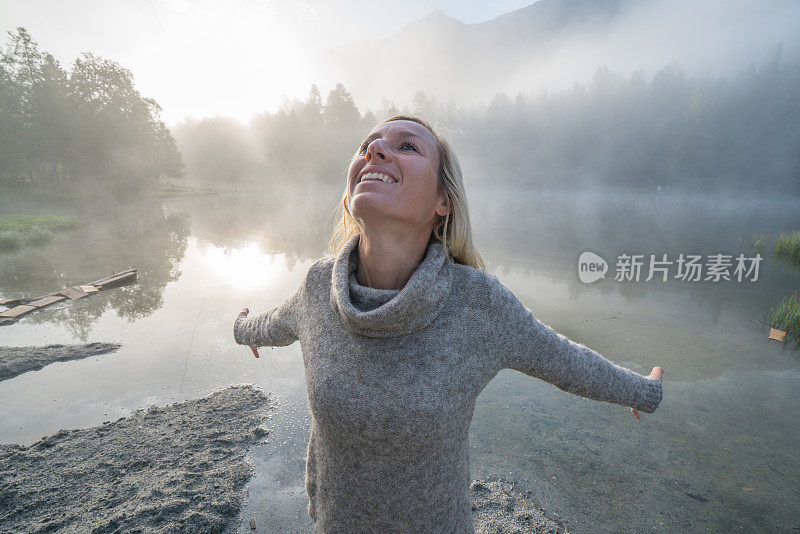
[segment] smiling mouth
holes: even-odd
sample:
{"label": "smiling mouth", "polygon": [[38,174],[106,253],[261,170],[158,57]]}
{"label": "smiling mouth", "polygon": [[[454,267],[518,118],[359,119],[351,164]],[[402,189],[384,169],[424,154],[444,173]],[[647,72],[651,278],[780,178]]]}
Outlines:
{"label": "smiling mouth", "polygon": [[398,183],[395,179],[385,174],[376,172],[370,172],[366,173],[360,178],[359,183],[374,181],[386,183]]}

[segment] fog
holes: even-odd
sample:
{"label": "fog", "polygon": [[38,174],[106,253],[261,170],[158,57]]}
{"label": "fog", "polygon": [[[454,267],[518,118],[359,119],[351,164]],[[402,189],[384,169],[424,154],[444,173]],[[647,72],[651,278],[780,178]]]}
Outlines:
{"label": "fog", "polygon": [[683,71],[687,76],[730,76],[753,63],[759,64],[770,59],[781,42],[788,57],[796,57],[800,49],[800,6],[790,1],[751,2],[714,0],[700,3],[681,0],[557,0],[543,0],[521,9],[478,24],[465,24],[439,10],[385,38],[336,48],[323,56],[338,80],[350,87],[356,100],[374,109],[383,97],[406,104],[417,90],[436,94],[440,100],[454,99],[457,103],[470,104],[487,103],[496,92],[525,93],[568,89],[575,83],[589,84],[598,68],[605,67],[626,77],[640,71],[648,77],[668,65]]}
{"label": "fog", "polygon": [[[613,186],[725,191],[728,195],[755,188],[768,194],[796,194],[800,173],[797,147],[800,5],[787,1],[753,2],[613,1],[543,0],[488,20],[465,23],[440,10],[407,22],[416,5],[395,16],[387,6],[332,14],[323,25],[328,8],[305,3],[303,13],[317,21],[310,26],[283,8],[258,8],[244,3],[228,6],[242,26],[232,29],[223,17],[216,21],[223,31],[201,46],[197,32],[207,32],[217,13],[209,3],[191,9],[181,3],[153,3],[144,10],[177,45],[164,54],[154,53],[144,62],[133,56],[137,70],[95,52],[109,48],[125,58],[137,35],[151,47],[160,39],[133,26],[125,32],[110,14],[106,27],[120,30],[114,39],[97,34],[86,55],[64,55],[76,49],[76,34],[44,24],[29,11],[18,11],[19,18],[41,27],[48,48],[28,29],[23,39],[12,29],[3,48],[7,102],[3,124],[2,180],[6,183],[33,181],[85,182],[103,173],[103,184],[134,188],[166,176],[208,183],[217,188],[244,183],[330,183],[339,181],[356,145],[375,123],[397,112],[419,113],[444,129],[460,154],[468,185],[489,182],[561,189]],[[270,45],[248,41],[261,34],[252,25],[261,18],[284,28]],[[166,61],[176,69],[156,86],[138,80]],[[101,115],[87,116],[88,103],[105,106]],[[190,111],[186,104],[199,100],[204,103]],[[180,51],[185,59],[176,63],[171,55]],[[223,44],[225,32],[238,35]]]}
{"label": "fog", "polygon": [[721,78],[692,75],[671,64],[649,75],[640,70],[627,76],[603,66],[596,70],[589,83],[549,92],[496,93],[486,105],[465,105],[417,90],[408,104],[397,104],[386,97],[374,111],[359,105],[346,85],[338,84],[324,95],[315,84],[302,98],[286,99],[275,113],[255,113],[246,124],[225,116],[183,120],[170,130],[162,120],[160,104],[137,90],[132,72],[113,61],[86,53],[65,68],[24,29],[10,34],[3,56],[4,119],[0,131],[0,181],[9,185],[33,184],[140,190],[171,180],[219,190],[287,183],[313,185],[342,183],[347,163],[360,141],[378,121],[400,112],[426,116],[447,135],[461,158],[467,185],[510,185],[562,190],[615,187],[655,190],[714,191],[734,196],[756,191],[765,196],[797,194],[800,187],[800,158],[798,152],[800,65],[779,42],[768,59]]}
{"label": "fog", "polygon": [[542,0],[538,2],[511,1],[484,3],[444,2],[404,2],[402,7],[383,1],[349,0],[335,4],[313,0],[295,3],[269,3],[235,0],[227,2],[168,0],[111,3],[94,0],[77,5],[43,0],[20,2],[0,1],[0,29],[4,33],[22,25],[65,66],[86,51],[117,61],[134,72],[138,89],[161,104],[169,126],[187,117],[227,116],[245,122],[255,113],[276,112],[283,98],[304,98],[313,83],[325,94],[341,82],[351,91],[362,113],[379,108],[382,97],[404,106],[420,91],[465,105],[487,104],[497,91],[510,94],[568,89],[575,82],[589,84],[596,70],[604,66],[627,77],[641,69],[648,77],[669,64],[692,76],[732,76],[744,68],[770,60],[780,42],[788,59],[798,54],[800,6],[791,0],[746,1],[630,0]]}
{"label": "fog", "polygon": [[381,109],[360,116],[353,98],[342,85],[328,94],[324,102],[315,86],[307,98],[287,103],[276,113],[256,116],[246,125],[222,118],[182,122],[174,130],[190,176],[218,184],[269,183],[341,183],[349,154],[375,123],[399,111],[431,117],[446,130],[461,159],[467,185],[509,185],[566,190],[613,187],[717,192],[738,196],[756,190],[767,196],[800,193],[800,159],[797,154],[800,81],[800,69],[796,63],[786,63],[779,46],[770,61],[742,71],[730,79],[707,80],[689,76],[675,67],[665,67],[649,78],[637,73],[628,77],[604,68],[597,70],[590,84],[547,94],[525,93],[497,93],[486,107],[473,108],[440,102],[436,96],[418,92],[409,106],[398,107],[386,99]]}
{"label": "fog", "polygon": [[[461,162],[476,246],[488,267],[544,324],[645,376],[655,364],[665,368],[665,402],[642,425],[619,407],[590,402],[506,369],[480,394],[471,430],[473,474],[511,473],[550,508],[573,520],[576,532],[707,531],[784,531],[796,527],[799,464],[793,421],[800,415],[798,359],[791,346],[767,340],[766,313],[797,286],[798,271],[773,253],[776,235],[800,228],[800,3],[790,1],[542,0],[538,2],[446,3],[349,1],[284,3],[151,1],[127,3],[0,2],[0,27],[8,32],[0,44],[0,224],[10,214],[72,216],[80,223],[70,231],[26,235],[24,229],[0,227],[0,299],[35,297],[128,268],[138,268],[138,283],[51,306],[0,327],[0,345],[20,346],[97,341],[121,345],[113,356],[65,362],[0,382],[0,442],[26,444],[64,428],[85,428],[140,408],[198,397],[239,382],[254,382],[281,400],[266,445],[253,452],[258,468],[241,518],[255,517],[263,531],[309,532],[303,474],[309,419],[302,353],[298,344],[268,351],[258,360],[231,339],[232,320],[239,310],[267,311],[294,293],[312,263],[327,253],[350,158],[378,121],[402,112],[427,117],[452,144]],[[743,255],[763,258],[757,281],[615,280],[614,259],[624,255]],[[577,259],[588,250],[611,264],[607,278],[588,284],[579,280]]]}

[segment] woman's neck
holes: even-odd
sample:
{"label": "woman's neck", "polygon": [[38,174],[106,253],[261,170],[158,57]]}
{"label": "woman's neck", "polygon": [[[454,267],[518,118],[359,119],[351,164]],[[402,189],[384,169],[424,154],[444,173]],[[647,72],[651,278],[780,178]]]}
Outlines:
{"label": "woman's neck", "polygon": [[356,278],[360,285],[380,289],[402,289],[411,277],[424,258],[431,232],[416,234],[388,232],[383,233],[367,230],[361,232],[357,248],[358,256],[358,262]]}

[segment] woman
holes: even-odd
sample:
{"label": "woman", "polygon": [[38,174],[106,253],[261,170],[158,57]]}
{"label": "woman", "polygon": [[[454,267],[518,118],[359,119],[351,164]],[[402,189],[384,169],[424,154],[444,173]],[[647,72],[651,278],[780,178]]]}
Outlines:
{"label": "woman", "polygon": [[235,342],[253,347],[286,345],[301,340],[312,422],[306,469],[308,511],[318,532],[442,532],[474,533],[468,493],[470,482],[468,433],[477,395],[502,368],[511,368],[551,383],[565,391],[592,399],[630,406],[633,413],[654,411],[662,399],[661,369],[656,367],[648,378],[612,363],[599,354],[554,332],[535,318],[507,287],[483,270],[483,261],[473,245],[460,167],[450,147],[425,120],[396,115],[374,128],[352,159],[340,208],[342,216],[331,242],[331,253],[313,264],[297,292],[279,307],[249,319],[245,308],[234,323]]}

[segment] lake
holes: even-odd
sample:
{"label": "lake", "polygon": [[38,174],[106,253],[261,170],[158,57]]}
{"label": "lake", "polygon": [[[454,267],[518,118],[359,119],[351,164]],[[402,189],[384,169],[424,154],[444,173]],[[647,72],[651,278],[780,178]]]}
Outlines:
{"label": "lake", "polygon": [[[615,265],[622,254],[678,258],[678,254],[755,256],[737,240],[745,234],[775,233],[800,228],[800,199],[688,195],[665,191],[548,191],[472,188],[467,184],[475,243],[487,262],[487,270],[512,289],[539,320],[619,364],[647,376],[655,365],[664,368],[664,398],[656,412],[637,420],[628,408],[576,397],[540,380],[509,369],[502,370],[478,397],[470,433],[472,478],[504,474],[533,491],[545,508],[568,520],[571,532],[714,531],[772,532],[800,530],[800,363],[797,352],[767,339],[767,329],[758,323],[771,305],[798,288],[799,275],[763,252],[757,280],[690,281],[674,278],[678,266],[672,265],[667,282],[642,270],[641,280],[615,280]],[[251,453],[256,468],[243,514],[267,531],[310,532],[303,472],[310,423],[300,345],[262,349],[260,360],[233,342],[232,323],[243,306],[258,314],[279,304],[296,290],[310,265],[326,251],[331,228],[330,216],[342,192],[337,186],[317,189],[287,187],[217,194],[165,195],[144,200],[86,197],[79,202],[17,189],[0,189],[0,213],[50,213],[79,218],[86,226],[42,246],[0,253],[0,297],[42,295],[69,285],[85,283],[131,266],[139,270],[138,283],[41,310],[0,329],[0,344],[14,346],[98,341],[122,344],[119,352],[89,359],[54,364],[0,383],[0,442],[30,444],[61,429],[85,428],[128,415],[134,410],[199,397],[233,384],[254,382],[278,402],[269,422],[270,436]],[[587,285],[578,279],[578,256],[588,250],[609,262],[606,278]]]}

